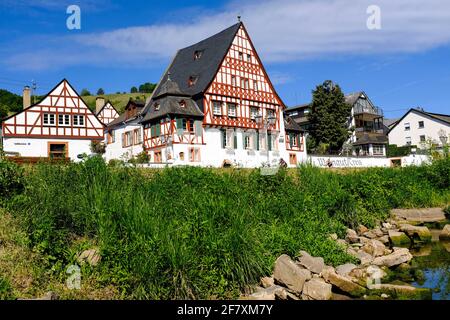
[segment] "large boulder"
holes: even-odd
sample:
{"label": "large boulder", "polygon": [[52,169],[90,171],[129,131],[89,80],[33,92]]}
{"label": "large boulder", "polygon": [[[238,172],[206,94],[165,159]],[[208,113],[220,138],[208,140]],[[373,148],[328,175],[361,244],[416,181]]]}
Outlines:
{"label": "large boulder", "polygon": [[305,283],[303,288],[302,297],[303,300],[330,300],[332,296],[332,285],[327,283],[321,278],[313,278]]}
{"label": "large boulder", "polygon": [[275,263],[274,274],[274,278],[275,282],[284,286],[298,295],[302,292],[305,281],[309,280],[312,278],[310,270],[303,269],[294,262],[290,257],[286,255],[282,255],[277,259]]}
{"label": "large boulder", "polygon": [[362,248],[363,251],[375,257],[384,255],[384,252],[386,248],[384,244],[381,242],[375,239],[371,239],[370,241],[366,242]]}
{"label": "large boulder", "polygon": [[448,225],[445,225],[443,229],[439,235],[439,239],[442,240],[450,240],[450,224],[446,224]]}
{"label": "large boulder", "polygon": [[299,264],[312,272],[318,274],[320,274],[322,270],[325,266],[324,259],[321,257],[313,257],[306,252],[301,250],[300,255],[302,255],[298,258]]}
{"label": "large boulder", "polygon": [[388,255],[375,258],[372,262],[372,264],[379,266],[384,266],[391,267],[405,263],[409,262],[413,257],[407,248],[395,248],[393,253],[392,253]]}
{"label": "large boulder", "polygon": [[350,272],[356,268],[358,267],[356,265],[351,263],[346,263],[348,264],[341,265],[337,267],[336,268],[336,273],[339,275],[344,276],[348,276]]}
{"label": "large boulder", "polygon": [[352,296],[357,297],[362,296],[366,292],[365,288],[355,283],[349,278],[339,275],[335,272],[334,268],[328,266],[323,269],[322,274],[323,278],[329,283]]}
{"label": "large boulder", "polygon": [[424,223],[445,221],[446,217],[444,211],[440,208],[430,208],[426,209],[395,209],[391,210],[391,214],[394,218],[396,220],[400,222],[405,222],[411,224]]}
{"label": "large boulder", "polygon": [[410,238],[405,234],[406,233],[390,230],[389,231],[389,237],[390,241],[393,246],[400,246],[409,245],[411,242]]}
{"label": "large boulder", "polygon": [[377,240],[386,245],[388,245],[390,242],[389,237],[388,235],[384,235],[384,236],[377,238]]}
{"label": "large boulder", "polygon": [[415,226],[407,224],[403,224],[400,226],[400,230],[407,234],[409,238],[414,239],[418,239],[419,241],[426,242],[430,242],[432,238],[432,236],[430,230],[425,226]]}

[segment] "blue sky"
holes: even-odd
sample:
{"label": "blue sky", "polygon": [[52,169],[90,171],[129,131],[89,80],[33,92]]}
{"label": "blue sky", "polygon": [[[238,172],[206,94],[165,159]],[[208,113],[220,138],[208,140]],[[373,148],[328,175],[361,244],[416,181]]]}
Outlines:
{"label": "blue sky", "polygon": [[[187,1],[35,0],[0,0],[0,87],[17,93],[34,78],[38,85],[38,94],[45,94],[63,78],[67,78],[79,92],[83,87],[95,92],[100,86],[107,92],[128,91],[132,86],[147,82],[157,82],[178,48],[194,43],[235,23],[237,15],[241,15],[259,54],[280,95],[288,106],[309,102],[313,88],[328,78],[340,84],[345,93],[364,90],[376,105],[384,109],[386,118],[400,117],[408,108],[420,106],[431,112],[450,113],[450,102],[448,96],[450,85],[450,2],[445,0],[325,0],[209,1],[203,0]],[[66,7],[75,3],[81,7],[81,30],[70,31],[66,27]],[[365,24],[369,16],[366,10],[373,3],[381,8],[381,30],[369,30]]]}

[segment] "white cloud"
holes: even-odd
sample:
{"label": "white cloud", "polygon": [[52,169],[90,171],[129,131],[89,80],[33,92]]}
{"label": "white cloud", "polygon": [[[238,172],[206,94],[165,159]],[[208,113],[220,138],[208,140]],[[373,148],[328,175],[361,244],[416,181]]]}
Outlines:
{"label": "white cloud", "polygon": [[[49,54],[50,50],[34,50],[32,54],[33,63],[23,63],[25,53],[13,55],[4,59],[9,64],[22,61],[21,68],[42,68],[86,64],[116,64],[136,65],[158,61],[172,57],[178,49],[198,41],[236,22],[236,16],[240,14],[264,62],[289,62],[294,60],[377,54],[421,52],[450,43],[450,0],[377,0],[373,1],[359,0],[274,0],[262,1],[230,2],[221,12],[217,12],[191,22],[175,23],[126,28],[105,32],[70,36],[60,42],[67,43],[56,52]],[[368,16],[366,12],[367,7],[373,4],[381,6],[382,30],[368,30],[366,24]],[[77,46],[78,50],[73,50],[73,46]]]}

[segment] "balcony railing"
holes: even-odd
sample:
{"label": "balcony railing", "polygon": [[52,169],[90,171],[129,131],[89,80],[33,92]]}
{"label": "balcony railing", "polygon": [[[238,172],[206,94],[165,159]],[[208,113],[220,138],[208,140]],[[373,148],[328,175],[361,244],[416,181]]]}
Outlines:
{"label": "balcony railing", "polygon": [[369,114],[376,115],[382,117],[383,115],[383,110],[377,107],[365,106],[360,105],[356,105],[354,108],[354,114]]}

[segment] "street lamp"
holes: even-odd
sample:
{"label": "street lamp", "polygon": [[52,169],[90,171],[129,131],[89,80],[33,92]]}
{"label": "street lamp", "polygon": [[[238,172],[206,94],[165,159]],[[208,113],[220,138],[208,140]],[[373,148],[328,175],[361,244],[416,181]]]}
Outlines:
{"label": "street lamp", "polygon": [[275,125],[276,121],[276,117],[272,115],[270,115],[265,118],[263,117],[261,113],[255,117],[256,123],[262,127],[264,131],[266,137],[266,141],[267,161],[269,167],[270,165],[269,144],[268,133],[269,126],[271,126]]}

